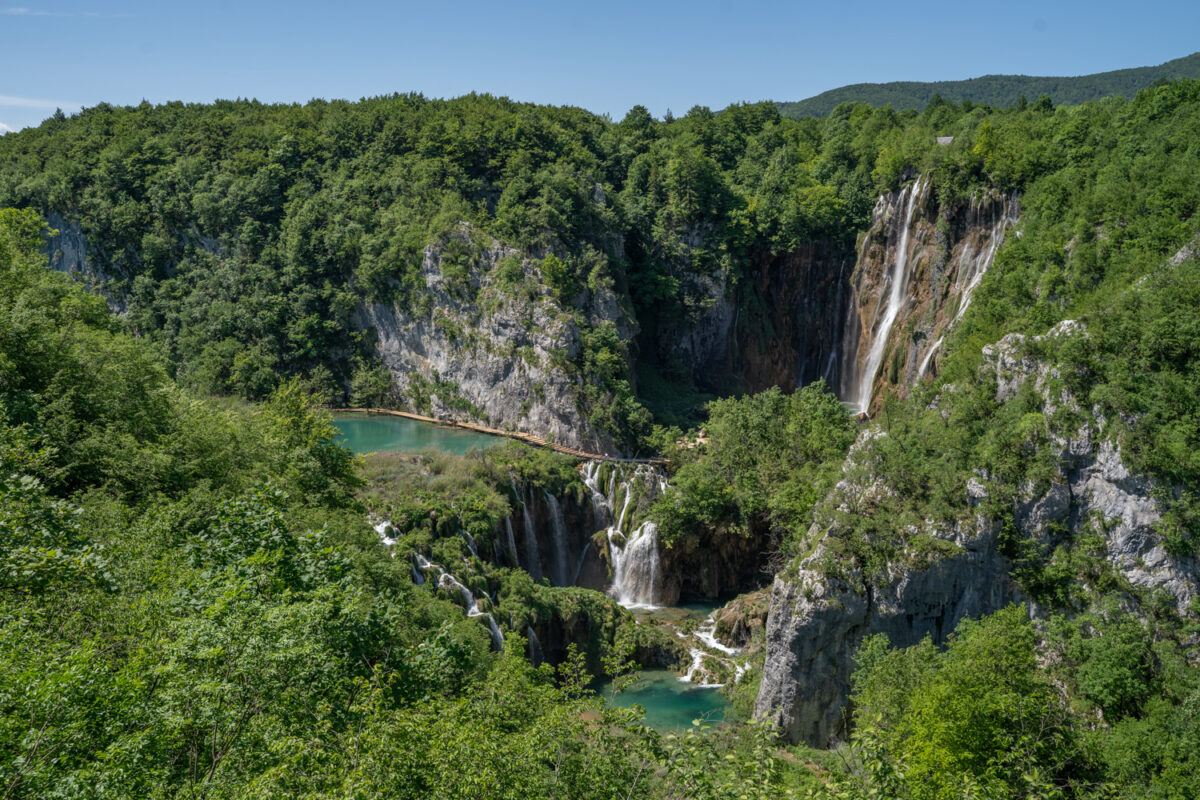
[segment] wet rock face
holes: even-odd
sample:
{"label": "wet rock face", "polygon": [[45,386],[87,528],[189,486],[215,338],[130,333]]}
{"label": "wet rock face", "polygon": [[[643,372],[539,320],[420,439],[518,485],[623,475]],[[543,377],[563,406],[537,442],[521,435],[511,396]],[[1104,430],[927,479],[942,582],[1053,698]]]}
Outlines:
{"label": "wet rock face", "polygon": [[[1010,227],[1016,224],[1019,213],[1019,196],[991,191],[978,194],[962,205],[940,206],[930,182],[920,177],[915,184],[879,197],[870,227],[862,238],[851,282],[853,299],[848,307],[840,357],[843,366],[837,393],[846,401],[865,395],[875,399],[880,391],[891,385],[902,395],[925,374],[936,372],[942,339],[962,316]],[[893,267],[903,262],[903,291],[891,325],[885,325],[894,277]],[[869,353],[887,327],[885,342],[873,377],[863,374]],[[862,381],[873,381],[868,393],[860,391]]]}
{"label": "wet rock face", "polygon": [[[998,547],[999,524],[981,517],[945,530],[929,529],[925,532],[954,545],[952,553],[929,562],[890,565],[883,579],[868,580],[858,572],[831,576],[825,564],[828,540],[818,544],[814,553],[776,579],[772,588],[766,635],[766,661],[755,714],[774,723],[788,739],[823,747],[845,735],[844,711],[848,695],[853,653],[866,635],[885,633],[895,647],[911,646],[926,636],[940,644],[963,617],[978,617],[1025,598],[1010,576],[1010,564]],[[1117,446],[1104,435],[1104,420],[1094,413],[1078,429],[1051,442],[1060,469],[1047,485],[1025,487],[1013,508],[1013,520],[1024,535],[1053,547],[1066,528],[1066,539],[1088,530],[1104,535],[1106,559],[1123,578],[1139,589],[1170,594],[1182,614],[1200,591],[1200,566],[1194,558],[1175,558],[1165,551],[1154,529],[1161,518],[1152,480],[1129,473]],[[1057,369],[1027,356],[1021,336],[1011,335],[986,348],[983,369],[996,379],[998,401],[1010,400],[1031,380],[1047,413],[1062,406],[1079,411],[1075,399],[1056,381]],[[834,491],[841,498],[889,491],[885,476],[865,476],[858,485],[844,479]],[[991,494],[990,478],[981,471],[967,483],[967,501],[977,507]],[[1045,336],[1086,336],[1082,326],[1067,320]],[[851,462],[874,434],[868,431],[848,456]]]}
{"label": "wet rock face", "polygon": [[[426,249],[421,272],[429,293],[429,300],[412,309],[384,303],[366,303],[359,309],[358,325],[376,332],[378,353],[393,377],[396,395],[415,409],[438,416],[531,433],[571,447],[604,453],[618,451],[610,436],[594,429],[581,409],[583,378],[570,367],[581,353],[580,331],[575,321],[550,294],[533,262],[521,253],[493,241],[472,257],[464,275],[451,266],[444,250]],[[604,290],[589,298],[586,314],[591,324],[610,322],[629,332],[633,324],[611,292]],[[469,228],[458,233],[472,247]]]}
{"label": "wet rock face", "polygon": [[768,557],[772,550],[770,538],[766,531],[739,536],[710,531],[700,535],[689,536],[662,551],[666,604],[674,604],[681,598],[701,598],[711,600],[753,590],[761,586],[769,575]]}
{"label": "wet rock face", "polygon": [[693,310],[687,319],[663,321],[641,341],[642,350],[654,363],[686,368],[697,385],[709,391],[724,392],[735,388],[755,393],[775,385],[788,389],[824,378],[836,386],[842,333],[850,297],[848,282],[855,258],[852,249],[821,240],[783,254],[756,253],[735,287],[723,276],[686,276],[685,294],[692,298]]}

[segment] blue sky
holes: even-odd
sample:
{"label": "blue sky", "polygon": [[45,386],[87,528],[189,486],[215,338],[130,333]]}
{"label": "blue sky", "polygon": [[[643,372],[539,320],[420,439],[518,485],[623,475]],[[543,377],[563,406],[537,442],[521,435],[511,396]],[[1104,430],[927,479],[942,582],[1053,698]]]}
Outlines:
{"label": "blue sky", "polygon": [[305,101],[314,97],[353,99],[398,91],[445,98],[475,90],[535,102],[577,105],[618,118],[639,102],[660,117],[668,108],[678,114],[697,104],[720,108],[737,101],[800,99],[850,82],[957,79],[992,73],[1068,75],[1155,64],[1200,50],[1200,2],[1145,0],[1138,2],[1005,2],[999,3],[839,2],[657,2],[651,0],[577,4],[542,2],[289,2],[101,2],[0,0],[0,132],[38,123],[60,106],[68,113],[102,101],[118,104],[251,97],[264,101]]}

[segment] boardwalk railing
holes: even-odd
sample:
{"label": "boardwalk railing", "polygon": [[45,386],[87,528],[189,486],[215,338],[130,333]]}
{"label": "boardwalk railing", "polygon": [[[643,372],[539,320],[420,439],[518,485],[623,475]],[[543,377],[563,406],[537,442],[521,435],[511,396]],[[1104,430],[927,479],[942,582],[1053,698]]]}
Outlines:
{"label": "boardwalk railing", "polygon": [[635,463],[664,464],[668,461],[663,458],[632,458],[593,453],[551,442],[543,438],[527,433],[497,429],[475,423],[459,421],[449,418],[436,418],[409,412],[378,408],[330,408],[331,411],[341,413],[345,412],[390,415],[452,428],[459,428],[512,439],[536,446],[545,447],[561,453],[589,460],[599,460],[620,463]]}

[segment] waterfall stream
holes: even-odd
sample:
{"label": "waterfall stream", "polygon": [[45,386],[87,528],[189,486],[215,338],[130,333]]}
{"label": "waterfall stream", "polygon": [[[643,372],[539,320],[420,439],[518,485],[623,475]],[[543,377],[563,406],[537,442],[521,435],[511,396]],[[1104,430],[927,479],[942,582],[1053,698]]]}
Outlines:
{"label": "waterfall stream", "polygon": [[488,626],[492,641],[493,649],[503,652],[504,646],[503,636],[493,616],[479,607],[479,602],[468,588],[452,575],[417,552],[413,557],[414,561],[413,573],[415,582],[419,585],[425,583],[425,572],[434,572],[437,576],[436,586],[443,588],[454,588],[460,593],[468,618],[478,617]]}
{"label": "waterfall stream", "polygon": [[[583,468],[584,481],[591,492],[597,521],[609,521],[606,531],[612,574],[609,595],[626,608],[655,608],[661,601],[662,576],[657,524],[646,520],[629,533],[625,530],[635,495],[636,481],[661,492],[665,489],[665,478],[660,471],[647,465],[639,465],[628,479],[619,481],[616,474],[609,475],[607,490],[602,484],[604,462],[586,462]],[[619,513],[614,510],[619,496],[622,504]]]}
{"label": "waterfall stream", "polygon": [[[526,570],[535,582],[541,579],[540,555],[532,511],[532,499],[531,492],[526,491],[516,495],[521,499],[524,529],[524,541],[526,560]],[[514,493],[516,493],[516,488],[514,484]]]}
{"label": "waterfall stream", "polygon": [[553,581],[555,586],[565,586],[570,585],[568,570],[568,545],[562,508],[557,499],[548,491],[543,490],[549,512],[552,541],[552,557]]}
{"label": "waterfall stream", "polygon": [[904,213],[898,245],[889,278],[890,290],[885,314],[876,331],[863,368],[858,377],[855,399],[859,413],[868,413],[871,402],[875,378],[883,358],[891,329],[900,311],[908,300],[906,292],[908,281],[908,243],[917,200],[924,191],[925,179],[921,177],[902,192]]}

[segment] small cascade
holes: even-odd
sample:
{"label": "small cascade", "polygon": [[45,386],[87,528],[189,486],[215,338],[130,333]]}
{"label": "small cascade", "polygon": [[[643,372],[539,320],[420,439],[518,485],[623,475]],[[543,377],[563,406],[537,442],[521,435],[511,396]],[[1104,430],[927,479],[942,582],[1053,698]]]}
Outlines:
{"label": "small cascade", "polygon": [[544,655],[542,647],[534,629],[528,625],[526,629],[530,661],[532,666],[539,666],[544,660]]}
{"label": "small cascade", "polygon": [[[694,682],[700,677],[699,687],[708,688],[716,688],[725,684],[707,681],[703,679],[710,676],[704,664],[705,660],[715,660],[726,666],[732,667],[734,674],[734,683],[738,682],[748,668],[747,664],[740,662],[735,658],[742,652],[737,648],[731,648],[721,643],[715,636],[716,623],[714,614],[710,614],[691,635],[702,647],[690,646],[691,662],[685,674],[680,680],[686,682]],[[719,655],[712,653],[716,651]]]}
{"label": "small cascade", "polygon": [[553,574],[552,578],[555,586],[570,586],[568,570],[568,545],[562,508],[557,499],[549,491],[544,491],[550,519],[550,524],[553,544],[552,563]]}
{"label": "small cascade", "polygon": [[475,558],[479,558],[479,555],[474,538],[467,530],[463,530],[463,535],[469,551]]}
{"label": "small cascade", "polygon": [[517,550],[511,516],[505,518],[505,530],[507,551],[506,555],[510,562],[510,566],[514,568],[520,568],[520,563]]}
{"label": "small cascade", "polygon": [[[518,495],[521,499],[523,516],[525,553],[527,562],[526,570],[534,581],[540,580],[541,576],[540,557],[533,517],[531,499],[528,492],[523,492]],[[514,493],[516,488],[514,484]]]}
{"label": "small cascade", "polygon": [[924,192],[925,178],[921,177],[902,192],[903,221],[898,244],[888,282],[890,288],[887,306],[882,320],[878,323],[867,358],[859,375],[854,397],[859,413],[869,412],[875,379],[884,355],[889,335],[896,318],[908,300],[906,292],[909,277],[908,262],[908,246],[913,219],[918,199]]}
{"label": "small cascade", "polygon": [[930,348],[922,360],[918,370],[917,377],[918,380],[923,377],[933,357],[944,341],[944,337],[939,337]]}
{"label": "small cascade", "polygon": [[414,556],[413,574],[415,583],[422,586],[425,582],[425,573],[431,571],[437,574],[436,586],[443,588],[454,588],[458,590],[469,618],[479,618],[488,626],[494,650],[503,651],[504,647],[503,636],[493,616],[479,607],[479,602],[468,588],[452,575],[417,552]]}
{"label": "small cascade", "polygon": [[397,540],[395,536],[389,536],[389,534],[395,534],[395,531],[390,520],[384,520],[377,523],[373,524],[373,528],[379,536],[383,545],[390,547],[396,544]]}

